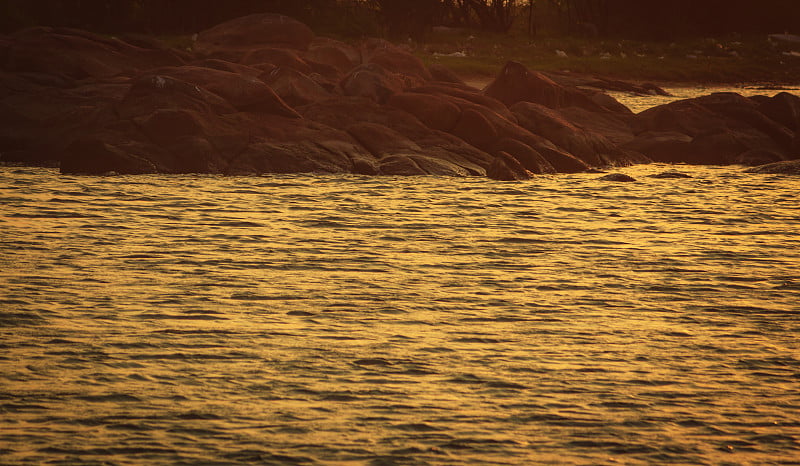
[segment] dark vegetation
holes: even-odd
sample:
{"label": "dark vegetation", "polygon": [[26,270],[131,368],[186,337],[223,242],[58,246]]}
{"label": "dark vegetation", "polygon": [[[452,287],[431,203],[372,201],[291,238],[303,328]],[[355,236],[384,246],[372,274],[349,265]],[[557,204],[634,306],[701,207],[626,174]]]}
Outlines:
{"label": "dark vegetation", "polygon": [[34,25],[67,26],[108,33],[135,32],[165,35],[194,33],[226,20],[255,12],[278,12],[297,18],[321,33],[350,37],[377,36],[422,38],[436,26],[460,27],[493,32],[506,32],[521,24],[531,35],[546,34],[655,40],[675,40],[688,37],[794,32],[800,32],[800,3],[796,0],[465,0],[118,0],[3,0],[0,4],[0,30],[7,31]]}

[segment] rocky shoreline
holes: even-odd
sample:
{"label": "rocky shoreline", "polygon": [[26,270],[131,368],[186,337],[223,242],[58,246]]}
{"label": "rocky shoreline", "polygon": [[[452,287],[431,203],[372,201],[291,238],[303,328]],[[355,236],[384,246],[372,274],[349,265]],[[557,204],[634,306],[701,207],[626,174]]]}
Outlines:
{"label": "rocky shoreline", "polygon": [[636,114],[599,89],[662,92],[659,88],[616,81],[587,83],[554,74],[542,74],[510,61],[484,90],[467,85],[444,66],[427,66],[402,48],[376,38],[355,46],[316,36],[307,26],[283,15],[261,14],[234,19],[199,33],[191,51],[177,51],[147,37],[107,38],[81,30],[39,27],[0,37],[0,161],[30,164],[58,163],[63,174],[217,173],[230,175],[303,172],[403,175],[485,176],[505,180],[526,179],[537,174],[564,173],[649,162],[759,165],[778,162],[794,166],[800,156],[800,97],[784,92],[772,97],[719,93],[664,105]]}

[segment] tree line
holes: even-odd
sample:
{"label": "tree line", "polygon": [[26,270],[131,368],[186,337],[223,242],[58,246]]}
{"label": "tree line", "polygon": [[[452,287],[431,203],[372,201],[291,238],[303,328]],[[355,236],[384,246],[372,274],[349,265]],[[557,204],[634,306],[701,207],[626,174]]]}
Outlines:
{"label": "tree line", "polygon": [[468,28],[502,33],[511,30],[514,25],[525,28],[532,35],[544,33],[664,40],[690,36],[767,33],[800,32],[800,0],[608,0],[209,0],[0,0],[0,30],[9,31],[31,25],[68,26],[104,32],[134,32],[158,34],[182,34],[193,33],[232,18],[256,12],[275,12],[289,15],[307,23],[316,30],[346,36],[422,37],[436,26]]}

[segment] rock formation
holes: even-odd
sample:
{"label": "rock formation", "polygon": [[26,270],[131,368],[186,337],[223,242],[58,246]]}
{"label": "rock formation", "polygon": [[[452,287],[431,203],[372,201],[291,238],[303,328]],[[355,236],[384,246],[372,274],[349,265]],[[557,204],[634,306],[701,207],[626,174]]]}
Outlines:
{"label": "rock formation", "polygon": [[60,165],[62,173],[192,173],[250,174],[304,172],[403,175],[489,176],[496,179],[521,180],[536,174],[583,171],[595,167],[620,166],[651,161],[722,164],[735,163],[758,164],[800,157],[800,98],[784,92],[772,98],[719,94],[667,104],[636,115],[598,88],[627,88],[656,93],[658,89],[600,80],[578,82],[556,74],[545,75],[510,61],[483,92],[467,85],[440,65],[426,66],[407,50],[377,38],[354,45],[316,36],[308,27],[288,17],[271,14],[257,14],[228,21],[200,33],[190,52],[173,50],[154,40],[108,38],[75,29],[36,27],[0,37],[0,161],[38,164],[51,162]]}

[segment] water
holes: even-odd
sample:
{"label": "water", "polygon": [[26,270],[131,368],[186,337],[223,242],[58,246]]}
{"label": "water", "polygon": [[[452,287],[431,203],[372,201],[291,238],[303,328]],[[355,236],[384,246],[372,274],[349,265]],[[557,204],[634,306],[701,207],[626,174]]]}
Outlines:
{"label": "water", "polygon": [[604,183],[594,174],[542,176],[528,182],[506,183],[477,179],[288,175],[256,177],[174,176],[73,177],[46,168],[0,168],[0,464],[287,464],[291,465],[632,464],[800,464],[800,210],[797,205],[797,178],[746,174],[738,167],[677,167],[692,179],[655,179],[644,177],[671,167],[647,165],[620,170],[639,179],[637,183]]}

